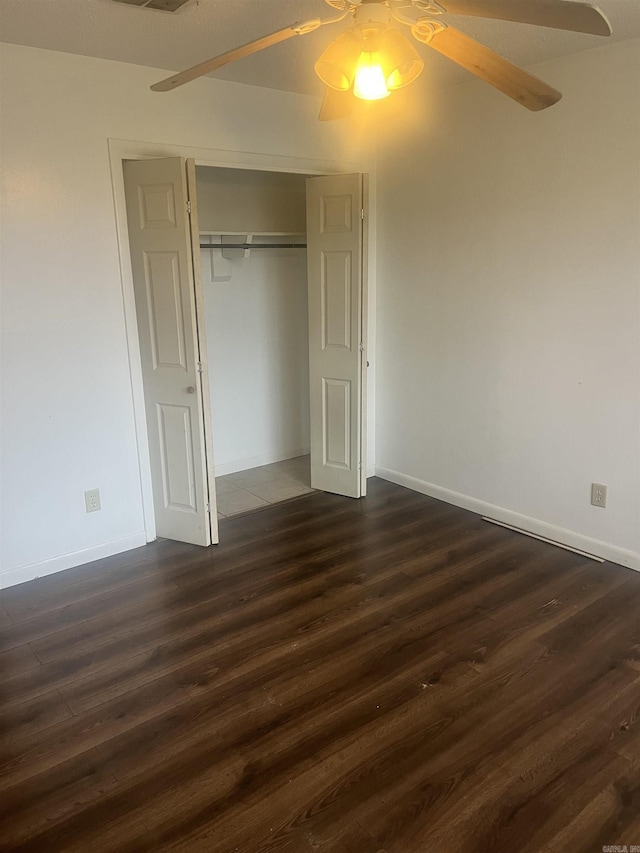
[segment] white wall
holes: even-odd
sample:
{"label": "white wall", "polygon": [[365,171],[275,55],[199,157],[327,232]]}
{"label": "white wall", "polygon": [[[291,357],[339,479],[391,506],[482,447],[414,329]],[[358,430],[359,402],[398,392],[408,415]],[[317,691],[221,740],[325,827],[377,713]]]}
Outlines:
{"label": "white wall", "polygon": [[[350,161],[357,153],[360,137],[344,127],[317,124],[317,101],[311,98],[206,79],[164,96],[149,92],[149,85],[167,73],[153,69],[12,45],[2,45],[2,160],[4,177],[2,235],[2,548],[0,560],[0,587],[136,546],[145,542],[127,346],[107,139],[112,138],[298,158]],[[102,492],[102,511],[86,515],[82,492],[96,487]]]}
{"label": "white wall", "polygon": [[[219,252],[201,252],[214,444],[215,471],[217,476],[309,453],[309,397],[306,251],[302,250],[252,250],[247,258],[231,258],[223,271],[231,277],[229,281],[215,281]],[[306,177],[301,175],[204,168],[198,168],[198,214],[201,231],[279,231],[297,233],[303,243],[306,230],[305,189]]]}
{"label": "white wall", "polygon": [[306,232],[306,176],[286,173],[203,167],[196,167],[197,180],[199,225],[201,231],[218,232],[222,229],[237,231]]}
{"label": "white wall", "polygon": [[[390,479],[638,568],[640,559],[640,43],[632,40],[539,65],[535,72],[565,93],[561,103],[542,113],[530,113],[483,84],[474,82],[449,89],[429,105],[431,116],[424,132],[388,133],[382,143],[378,166],[378,278],[377,471]],[[590,507],[590,482],[609,485],[607,509]]]}
{"label": "white wall", "polygon": [[207,252],[203,252],[203,284],[210,379],[215,468],[217,476],[309,453],[309,389],[306,255],[303,250],[253,250],[249,258],[233,260],[231,280],[210,282]]}

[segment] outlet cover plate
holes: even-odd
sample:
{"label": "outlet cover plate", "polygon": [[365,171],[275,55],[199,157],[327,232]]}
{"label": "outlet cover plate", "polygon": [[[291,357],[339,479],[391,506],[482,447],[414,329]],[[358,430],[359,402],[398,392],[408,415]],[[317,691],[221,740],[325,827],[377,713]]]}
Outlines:
{"label": "outlet cover plate", "polygon": [[85,507],[87,513],[101,510],[100,494],[99,489],[93,489],[91,490],[85,491],[84,495],[85,499]]}
{"label": "outlet cover plate", "polygon": [[591,504],[596,507],[606,508],[607,492],[607,486],[602,484],[592,483],[591,486]]}

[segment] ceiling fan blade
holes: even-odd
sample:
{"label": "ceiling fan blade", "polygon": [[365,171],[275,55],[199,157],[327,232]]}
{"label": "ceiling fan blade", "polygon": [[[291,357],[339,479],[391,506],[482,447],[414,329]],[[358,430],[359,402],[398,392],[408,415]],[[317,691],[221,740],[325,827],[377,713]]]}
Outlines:
{"label": "ceiling fan blade", "polygon": [[436,32],[427,43],[431,47],[485,81],[530,110],[537,111],[544,109],[558,102],[563,95],[544,82],[509,62],[490,49],[454,28],[448,26]]}
{"label": "ceiling fan blade", "polygon": [[443,7],[451,14],[489,18],[510,21],[604,36],[611,35],[611,27],[608,20],[599,9],[586,3],[569,0],[443,0]]}
{"label": "ceiling fan blade", "polygon": [[318,118],[321,121],[328,121],[341,119],[349,117],[352,113],[354,105],[354,98],[352,90],[342,91],[327,87],[325,93]]}
{"label": "ceiling fan blade", "polygon": [[163,80],[151,86],[152,91],[162,92],[169,91],[173,89],[209,73],[225,65],[243,58],[297,35],[303,35],[319,27],[322,23],[319,18],[304,24],[295,24],[233,49],[211,59],[205,61],[177,74]]}

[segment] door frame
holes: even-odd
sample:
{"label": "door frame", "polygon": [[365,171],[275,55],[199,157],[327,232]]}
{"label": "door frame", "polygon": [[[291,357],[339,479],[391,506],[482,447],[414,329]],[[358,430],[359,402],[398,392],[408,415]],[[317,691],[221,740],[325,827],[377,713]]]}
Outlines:
{"label": "door frame", "polygon": [[[367,168],[363,163],[328,161],[248,152],[201,148],[170,144],[108,138],[108,145],[125,326],[128,354],[141,495],[146,539],[148,543],[156,538],[156,529],[151,478],[151,465],[146,420],[143,380],[127,222],[123,164],[125,160],[152,159],[163,157],[193,158],[198,166],[233,168],[246,171],[264,171],[305,174],[309,176],[358,172],[363,174],[365,186],[364,197],[366,202],[371,202]],[[372,241],[368,240],[363,248],[363,312],[366,319],[369,299],[368,278],[364,271],[373,269],[370,254]],[[363,444],[362,453],[365,459],[367,384],[363,382],[362,440]],[[363,354],[363,364],[367,364],[367,353]]]}

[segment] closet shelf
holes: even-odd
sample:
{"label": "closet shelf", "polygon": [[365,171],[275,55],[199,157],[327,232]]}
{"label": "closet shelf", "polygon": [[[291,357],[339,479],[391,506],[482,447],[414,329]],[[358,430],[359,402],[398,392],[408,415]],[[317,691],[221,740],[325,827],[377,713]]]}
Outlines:
{"label": "closet shelf", "polygon": [[262,237],[289,236],[306,236],[305,232],[299,231],[250,231],[246,230],[242,231],[226,230],[218,230],[214,231],[200,231],[200,236],[241,236],[250,235]]}
{"label": "closet shelf", "polygon": [[229,261],[234,258],[248,258],[252,249],[266,250],[271,249],[307,249],[306,236],[305,232],[247,231],[219,230],[217,231],[200,231],[200,249],[210,250],[214,253],[211,257],[212,281],[227,281],[231,279],[232,266]]}
{"label": "closet shelf", "polygon": [[[227,230],[229,231],[205,232],[200,232],[201,239],[208,237],[218,237],[220,242],[200,243],[200,249],[215,249],[222,250],[224,257],[230,257],[224,251],[243,251],[243,257],[248,257],[252,248],[269,249],[291,249],[306,248],[306,235],[302,232],[269,232],[265,231],[241,232]],[[281,239],[276,242],[255,242],[276,237]],[[285,242],[284,238],[290,238],[290,241]],[[241,240],[232,238],[245,238]]]}

